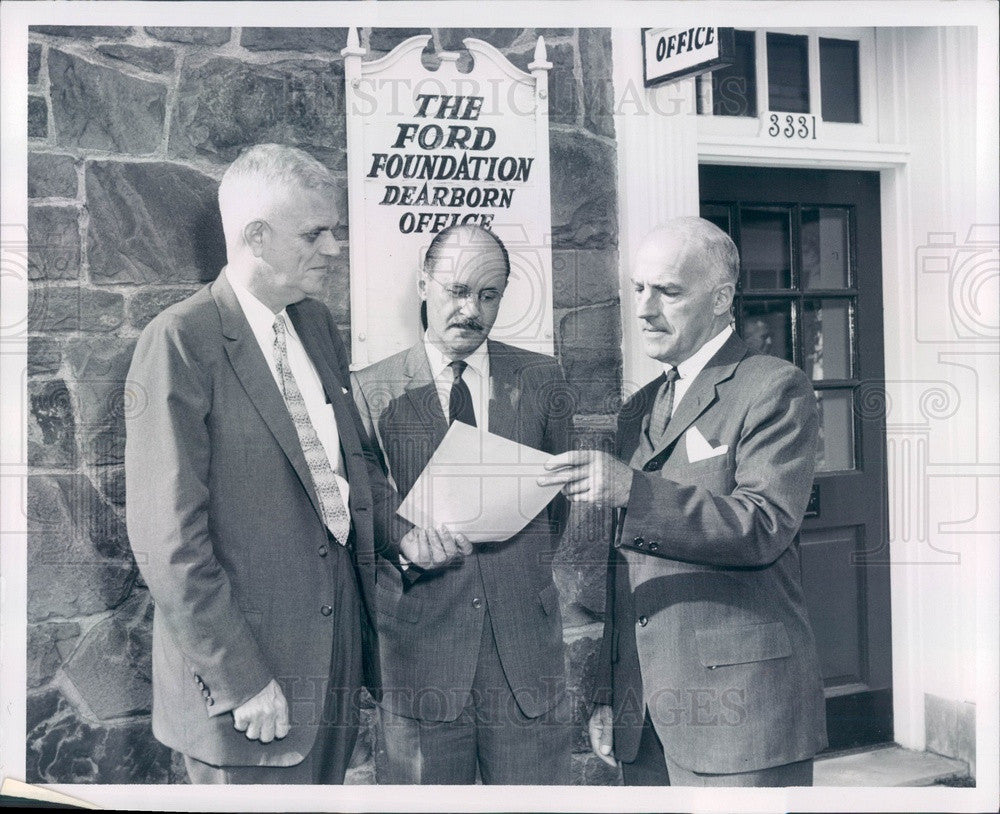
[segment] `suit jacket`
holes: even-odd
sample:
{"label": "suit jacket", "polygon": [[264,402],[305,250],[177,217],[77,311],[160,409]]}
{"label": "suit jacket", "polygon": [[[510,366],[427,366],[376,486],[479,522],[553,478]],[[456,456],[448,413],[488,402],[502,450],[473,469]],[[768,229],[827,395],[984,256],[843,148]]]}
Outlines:
{"label": "suit jacket", "polygon": [[[294,765],[302,760],[315,742],[330,667],[334,624],[349,624],[364,641],[367,683],[377,693],[379,679],[374,629],[367,619],[340,620],[323,614],[334,584],[328,537],[305,458],[285,403],[228,281],[224,276],[159,315],[142,331],[126,384],[135,401],[126,421],[127,527],[136,561],[155,601],[153,629],[153,732],[163,744],[212,765]],[[364,606],[374,619],[375,539],[397,560],[393,543],[403,531],[392,518],[397,503],[363,434],[348,388],[347,356],[328,309],[308,298],[286,309],[320,377],[336,417],[350,488],[353,555]],[[235,731],[229,712],[259,692],[273,678],[279,682],[290,705],[291,731],[285,739],[264,745]]]}
{"label": "suit jacket", "polygon": [[[384,687],[382,706],[402,716],[437,721],[455,720],[469,699],[487,607],[503,667],[521,710],[529,717],[538,717],[556,703],[565,690],[561,616],[550,564],[566,504],[559,498],[520,533],[506,542],[476,544],[474,554],[447,568],[403,578],[387,564],[380,565],[376,589]],[[422,342],[355,374],[354,396],[366,428],[376,440],[400,495],[406,495],[447,432],[447,421],[440,404]],[[572,403],[555,359],[489,340],[490,384],[489,431],[541,450],[555,453],[565,450]]]}
{"label": "suit jacket", "polygon": [[[618,456],[637,470],[610,554],[609,601],[595,700],[615,706],[615,755],[628,763],[636,757],[644,709],[648,709],[667,755],[681,767],[700,772],[729,773],[757,770],[809,758],[826,746],[825,705],[814,640],[802,593],[798,534],[813,479],[818,420],[811,384],[798,368],[773,356],[752,355],[741,339],[733,334],[699,374],[677,406],[661,444],[653,450],[642,436],[661,377],[646,386],[623,406],[618,423]],[[714,448],[729,447],[723,454],[691,461],[695,431]]]}

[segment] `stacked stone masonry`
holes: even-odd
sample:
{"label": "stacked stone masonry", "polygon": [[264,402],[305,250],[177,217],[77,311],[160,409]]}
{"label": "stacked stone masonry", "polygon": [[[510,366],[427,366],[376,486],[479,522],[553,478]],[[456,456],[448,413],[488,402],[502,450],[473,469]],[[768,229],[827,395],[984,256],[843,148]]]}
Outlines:
{"label": "stacked stone masonry", "polygon": [[[342,28],[151,28],[41,25],[30,30],[27,58],[29,214],[27,228],[28,524],[27,781],[32,782],[166,783],[186,781],[180,757],[155,742],[150,731],[150,623],[153,605],[130,553],[124,519],[124,418],[130,408],[123,385],[137,335],[155,314],[214,279],[226,258],[214,193],[224,168],[246,145],[273,140],[301,147],[322,160],[344,184],[343,213],[347,210]],[[525,69],[541,33],[549,48],[553,274],[557,353],[569,380],[578,387],[577,446],[607,448],[621,389],[616,173],[608,30],[554,29],[364,29],[360,34],[373,59],[412,35],[430,33],[434,50],[459,50],[466,37],[484,38]],[[575,510],[554,566],[563,606],[568,674],[579,730],[574,742],[574,782],[588,784],[618,783],[618,776],[586,753],[585,698],[603,620],[607,514]],[[349,230],[344,216],[337,237],[345,251],[323,297],[349,341]],[[377,738],[369,708],[348,782],[374,782]]]}

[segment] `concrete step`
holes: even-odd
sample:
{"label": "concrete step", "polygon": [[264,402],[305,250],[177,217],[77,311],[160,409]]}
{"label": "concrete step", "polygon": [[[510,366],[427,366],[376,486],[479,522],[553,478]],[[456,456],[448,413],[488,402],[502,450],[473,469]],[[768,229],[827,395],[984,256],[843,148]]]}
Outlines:
{"label": "concrete step", "polygon": [[929,786],[942,781],[960,780],[969,777],[969,771],[966,763],[931,753],[912,751],[893,744],[860,751],[817,758],[814,768],[814,786],[866,787]]}

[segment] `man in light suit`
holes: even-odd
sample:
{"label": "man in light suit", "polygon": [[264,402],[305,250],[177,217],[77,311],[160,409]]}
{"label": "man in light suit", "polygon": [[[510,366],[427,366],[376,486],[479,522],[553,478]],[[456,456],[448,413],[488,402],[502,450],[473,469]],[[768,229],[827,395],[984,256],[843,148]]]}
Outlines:
{"label": "man in light suit", "polygon": [[[473,784],[478,772],[486,784],[567,784],[570,755],[569,703],[565,694],[562,625],[551,563],[566,504],[560,497],[508,541],[476,544],[472,554],[445,568],[401,575],[387,563],[380,565],[376,592],[385,692],[379,705],[386,759],[378,780],[390,783]],[[505,247],[492,233],[474,226],[456,226],[437,233],[429,248],[418,283],[427,330],[419,343],[356,374],[354,395],[366,428],[377,441],[387,470],[401,495],[406,495],[454,420],[463,421],[542,451],[564,451],[572,403],[555,359],[487,339],[496,317],[511,268]]]}
{"label": "man in light suit", "polygon": [[373,600],[376,551],[397,563],[400,553],[425,566],[459,555],[459,542],[446,533],[427,535],[394,519],[396,500],[365,440],[348,388],[348,359],[330,312],[316,299],[338,250],[333,231],[338,221],[332,176],[318,161],[298,150],[275,144],[250,148],[227,169],[218,191],[229,262],[216,281],[153,319],[139,338],[126,386],[134,405],[126,420],[127,527],[137,563],[155,601],[153,632],[153,732],[161,742],[183,754],[192,783],[340,783],[343,779],[359,727],[358,696],[363,682],[377,695],[379,683]]}
{"label": "man in light suit", "polygon": [[811,384],[797,367],[771,356],[753,354],[729,326],[739,264],[736,247],[724,232],[701,218],[679,218],[652,232],[639,247],[633,275],[636,308],[647,354],[663,364],[665,372],[624,404],[618,421],[617,457],[602,452],[574,452],[553,459],[543,483],[563,483],[568,498],[618,508],[619,520],[610,553],[607,614],[590,733],[593,750],[612,766],[619,759],[627,785],[770,786],[812,785],[812,756],[826,745],[824,698],[814,642],[802,593],[798,533],[812,484],[817,436],[817,416]]}

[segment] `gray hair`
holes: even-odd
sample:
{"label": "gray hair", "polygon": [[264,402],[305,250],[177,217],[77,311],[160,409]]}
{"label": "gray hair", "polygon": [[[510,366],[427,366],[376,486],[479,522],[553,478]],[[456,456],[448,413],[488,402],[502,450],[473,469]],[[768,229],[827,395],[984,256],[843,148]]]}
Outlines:
{"label": "gray hair", "polygon": [[706,265],[720,283],[738,284],[740,265],[739,252],[734,242],[728,234],[710,221],[700,217],[687,216],[673,219],[669,225],[674,226],[700,243],[706,261]]}
{"label": "gray hair", "polygon": [[697,243],[698,255],[704,262],[705,268],[716,280],[719,284],[730,283],[735,286],[740,277],[740,254],[733,239],[712,222],[692,215],[671,219],[656,231],[661,233],[672,232],[681,234],[686,239]]}
{"label": "gray hair", "polygon": [[246,149],[229,166],[223,176],[218,191],[219,206],[228,245],[239,236],[244,226],[254,220],[263,220],[276,200],[282,195],[297,188],[327,192],[335,190],[337,185],[330,171],[316,159],[302,150],[282,144],[259,144]]}

